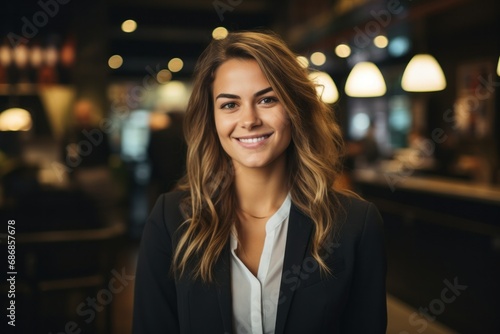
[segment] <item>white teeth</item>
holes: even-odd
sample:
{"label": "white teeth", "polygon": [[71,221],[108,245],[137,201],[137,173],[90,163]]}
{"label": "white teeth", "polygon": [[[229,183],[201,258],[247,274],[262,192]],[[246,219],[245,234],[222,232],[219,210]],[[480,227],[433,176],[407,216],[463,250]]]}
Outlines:
{"label": "white teeth", "polygon": [[239,141],[245,143],[256,143],[261,141],[267,138],[266,136],[261,136],[263,137],[255,138],[247,138],[249,139],[240,138]]}

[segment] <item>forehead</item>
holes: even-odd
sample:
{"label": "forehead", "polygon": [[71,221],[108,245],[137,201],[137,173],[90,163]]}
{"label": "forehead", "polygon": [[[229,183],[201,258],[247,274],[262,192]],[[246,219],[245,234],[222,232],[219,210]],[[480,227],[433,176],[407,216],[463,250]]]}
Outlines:
{"label": "forehead", "polygon": [[232,92],[239,91],[243,92],[248,91],[253,91],[252,93],[261,89],[269,87],[270,84],[265,75],[256,61],[252,59],[231,59],[226,61],[218,67],[214,74],[213,93],[231,93],[224,90],[231,90]]}

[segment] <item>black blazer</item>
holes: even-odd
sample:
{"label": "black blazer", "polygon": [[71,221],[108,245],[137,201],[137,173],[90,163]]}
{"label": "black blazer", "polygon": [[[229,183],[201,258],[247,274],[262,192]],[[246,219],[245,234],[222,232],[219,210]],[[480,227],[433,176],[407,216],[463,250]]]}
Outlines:
{"label": "black blazer", "polygon": [[[310,254],[310,238],[313,227],[312,221],[292,204],[289,221],[275,332],[280,334],[311,333],[385,333],[387,320],[385,279],[386,273],[386,264],[382,222],[380,215],[373,204],[356,198],[338,195],[344,209],[337,213],[338,221],[342,225],[339,240],[324,247],[323,254],[334,275],[325,277],[321,275],[318,264]],[[217,333],[224,334],[233,333],[229,241],[214,268],[215,283],[209,284],[185,279],[174,280],[169,272],[173,250],[177,239],[175,232],[183,219],[179,209],[179,202],[183,195],[180,191],[162,195],[158,200],[145,226],[138,258],[135,286],[133,333]]]}

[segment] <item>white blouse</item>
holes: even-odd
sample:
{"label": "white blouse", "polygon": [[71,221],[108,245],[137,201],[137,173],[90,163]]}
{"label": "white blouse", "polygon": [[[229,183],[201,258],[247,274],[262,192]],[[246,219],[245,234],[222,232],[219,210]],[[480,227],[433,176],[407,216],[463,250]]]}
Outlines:
{"label": "white blouse", "polygon": [[231,285],[233,312],[233,322],[236,334],[269,334],[274,333],[275,327],[280,286],[286,242],[291,201],[289,194],[276,213],[270,217],[266,224],[266,235],[256,278],[235,253],[238,243],[236,234],[232,234],[230,243],[231,249]]}

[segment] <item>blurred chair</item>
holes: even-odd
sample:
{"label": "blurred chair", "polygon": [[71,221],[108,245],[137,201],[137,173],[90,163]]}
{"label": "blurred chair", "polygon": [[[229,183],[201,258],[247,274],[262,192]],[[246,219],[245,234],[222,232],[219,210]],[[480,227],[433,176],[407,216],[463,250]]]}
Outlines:
{"label": "blurred chair", "polygon": [[[74,321],[83,332],[112,333],[111,310],[111,302],[98,309],[94,308],[95,318],[90,319],[92,307],[88,306],[88,299],[97,298],[99,291],[108,288],[119,247],[126,228],[123,224],[116,224],[111,226],[103,228],[79,230],[65,230],[27,233],[20,233],[16,235],[16,269],[18,274],[16,284],[17,289],[16,298],[19,302],[18,309],[18,325],[23,333],[34,333],[51,331],[55,333],[64,332],[66,324],[70,321]],[[81,303],[85,303],[85,307],[81,307]],[[25,319],[32,319],[29,323]],[[119,268],[114,268],[119,272]]]}

